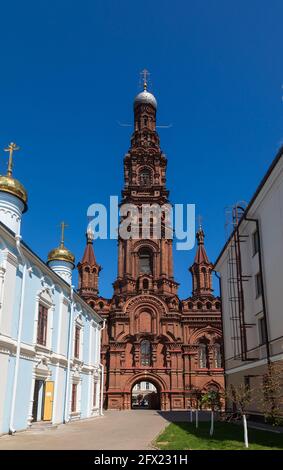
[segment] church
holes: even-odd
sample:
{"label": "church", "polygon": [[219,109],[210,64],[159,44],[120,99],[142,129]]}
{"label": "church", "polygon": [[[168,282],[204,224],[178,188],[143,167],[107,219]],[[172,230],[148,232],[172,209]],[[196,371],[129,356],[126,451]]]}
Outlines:
{"label": "church", "polygon": [[[220,298],[213,295],[213,266],[207,255],[204,242],[205,235],[201,225],[196,233],[197,247],[194,262],[189,269],[192,276],[193,286],[192,294],[185,299],[178,298],[178,284],[174,278],[173,265],[173,241],[162,229],[160,237],[144,236],[140,226],[139,238],[118,239],[118,275],[113,285],[113,297],[109,299],[99,296],[99,275],[101,268],[95,257],[92,235],[87,234],[87,244],[82,258],[78,265],[79,279],[79,294],[105,321],[106,326],[102,333],[101,360],[104,366],[104,408],[116,410],[128,410],[139,404],[152,408],[164,410],[186,409],[195,405],[196,394],[211,390],[224,391],[224,374],[222,360],[222,330]],[[156,128],[157,101],[154,95],[148,91],[148,83],[145,75],[143,89],[134,99],[134,128],[129,149],[124,158],[124,185],[121,203],[132,203],[141,209],[144,204],[169,204],[169,192],[166,186],[166,173],[167,159],[160,146],[160,140]],[[150,399],[143,398],[141,402],[136,397],[141,384],[148,384]]]}
{"label": "church", "polygon": [[60,245],[49,252],[47,262],[39,257],[22,238],[21,226],[28,207],[28,193],[23,184],[13,176],[13,153],[20,148],[12,142],[5,150],[9,152],[8,173],[0,176],[0,373],[0,435],[31,429],[36,432],[55,427],[59,424],[81,419],[92,418],[103,414],[101,397],[103,368],[100,362],[100,348],[103,320],[78,294],[73,288],[72,275],[75,264],[74,254],[65,246],[64,233],[65,226],[63,222]]}

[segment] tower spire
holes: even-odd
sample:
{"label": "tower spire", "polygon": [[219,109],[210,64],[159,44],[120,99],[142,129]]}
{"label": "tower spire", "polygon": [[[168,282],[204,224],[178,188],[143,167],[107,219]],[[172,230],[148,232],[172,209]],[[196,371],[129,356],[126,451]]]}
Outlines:
{"label": "tower spire", "polygon": [[98,288],[99,274],[101,270],[101,266],[97,262],[95,256],[93,245],[94,235],[93,230],[89,226],[86,233],[86,245],[84,253],[81,262],[78,263],[79,279],[79,293],[88,303],[92,304],[92,300],[97,297],[99,292]]}
{"label": "tower spire", "polygon": [[209,261],[204,244],[205,233],[202,227],[200,217],[199,219],[199,227],[196,233],[196,237],[198,246],[197,249],[193,265],[189,269],[192,275],[193,279],[193,295],[195,296],[202,297],[211,296],[213,291],[212,286],[212,272],[213,266],[211,262]]}

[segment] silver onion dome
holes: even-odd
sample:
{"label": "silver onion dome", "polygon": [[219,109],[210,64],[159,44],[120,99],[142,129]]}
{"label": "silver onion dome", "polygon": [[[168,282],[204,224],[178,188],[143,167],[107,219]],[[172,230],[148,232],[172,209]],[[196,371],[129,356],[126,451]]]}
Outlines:
{"label": "silver onion dome", "polygon": [[145,89],[143,91],[138,94],[135,98],[134,103],[134,109],[137,105],[142,104],[148,104],[152,105],[156,110],[157,108],[157,101],[153,94],[152,94]]}

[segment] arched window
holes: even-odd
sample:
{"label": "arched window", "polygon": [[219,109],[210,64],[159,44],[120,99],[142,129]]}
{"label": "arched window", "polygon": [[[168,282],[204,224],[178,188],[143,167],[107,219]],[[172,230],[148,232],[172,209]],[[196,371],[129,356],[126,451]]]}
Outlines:
{"label": "arched window", "polygon": [[222,362],[221,345],[218,343],[216,343],[214,344],[213,353],[214,367],[217,368],[222,368]]}
{"label": "arched window", "polygon": [[206,289],[207,285],[207,281],[206,272],[206,268],[203,267],[201,270],[201,271],[203,275],[203,285]]}
{"label": "arched window", "polygon": [[143,340],[141,343],[140,349],[141,353],[141,365],[144,366],[150,366],[151,364],[151,345],[150,341],[146,340]]}
{"label": "arched window", "polygon": [[207,345],[204,343],[199,343],[199,368],[207,368]]}
{"label": "arched window", "polygon": [[152,254],[150,250],[146,249],[142,249],[139,253],[139,272],[141,273],[148,274],[152,274]]}
{"label": "arched window", "polygon": [[149,288],[149,284],[148,279],[144,279],[143,282],[143,289],[146,290]]}
{"label": "arched window", "polygon": [[151,182],[151,171],[147,168],[143,168],[140,173],[140,184],[143,186],[150,186]]}

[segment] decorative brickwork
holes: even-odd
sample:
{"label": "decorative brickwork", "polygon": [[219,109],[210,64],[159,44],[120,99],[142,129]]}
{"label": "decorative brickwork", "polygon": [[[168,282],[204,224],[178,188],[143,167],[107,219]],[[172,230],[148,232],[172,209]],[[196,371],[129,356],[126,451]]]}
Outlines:
{"label": "decorative brickwork", "polygon": [[[224,383],[221,356],[222,344],[220,299],[213,296],[212,281],[212,265],[209,261],[204,246],[204,233],[201,227],[197,233],[198,246],[194,263],[190,269],[193,279],[193,295],[184,300],[180,300],[177,294],[178,286],[173,273],[172,240],[165,238],[165,231],[162,227],[161,239],[143,238],[140,224],[140,239],[118,239],[118,276],[113,285],[114,293],[110,300],[98,296],[98,277],[100,269],[95,260],[92,243],[88,240],[86,251],[82,261],[78,266],[80,279],[79,284],[80,293],[106,321],[106,327],[103,333],[102,344],[102,361],[105,366],[105,407],[111,409],[130,409],[132,390],[136,383],[143,381],[151,382],[158,390],[160,407],[164,410],[189,408],[193,400],[193,390],[197,388],[204,391],[211,387],[222,390]],[[166,170],[167,160],[159,145],[159,138],[156,128],[156,103],[154,97],[145,90],[136,98],[134,108],[134,130],[131,140],[131,146],[124,159],[124,188],[122,192],[122,203],[133,203],[140,208],[142,204],[168,204],[168,191],[166,187]]]}

